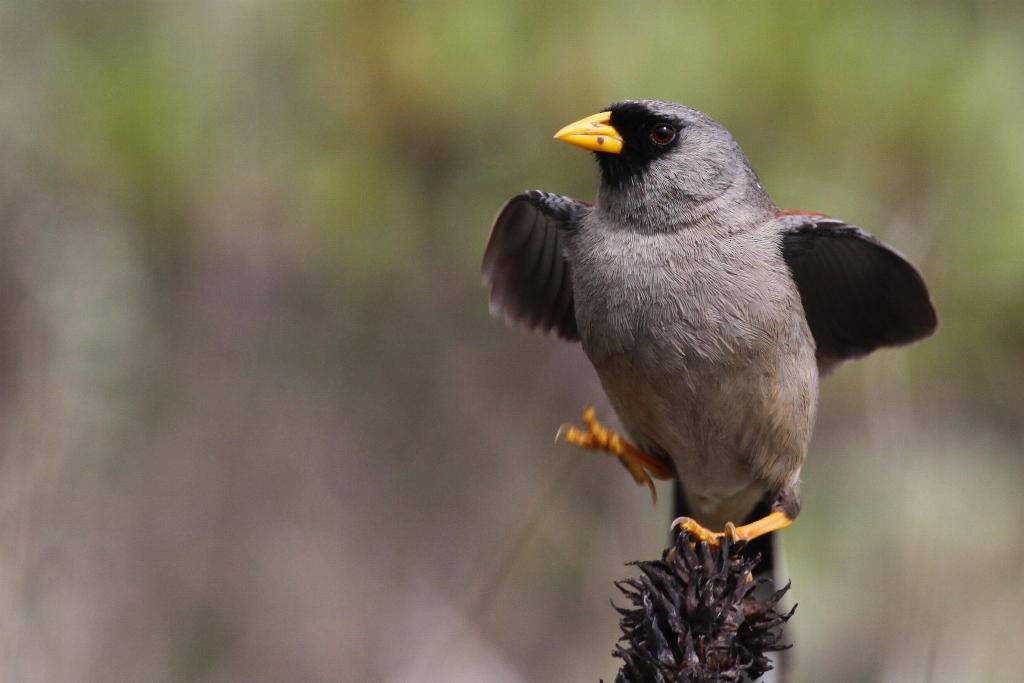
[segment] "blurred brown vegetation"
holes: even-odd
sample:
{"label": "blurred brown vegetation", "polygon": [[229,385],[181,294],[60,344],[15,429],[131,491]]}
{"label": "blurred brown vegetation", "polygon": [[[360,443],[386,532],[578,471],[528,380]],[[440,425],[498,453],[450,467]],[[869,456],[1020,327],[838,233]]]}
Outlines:
{"label": "blurred brown vegetation", "polygon": [[935,339],[842,369],[825,386],[817,435],[804,476],[805,512],[785,537],[798,610],[795,620],[799,681],[1011,681],[1024,668],[1023,628],[1024,416],[1024,18],[1017,2],[862,3],[518,3],[14,0],[0,9],[0,681],[534,681],[611,679],[617,619],[607,603],[627,560],[656,557],[667,537],[668,488],[657,509],[611,460],[551,444],[555,429],[592,400],[611,419],[595,378],[578,347],[510,330],[489,317],[477,267],[493,214],[509,196],[531,186],[591,198],[597,179],[591,160],[549,139],[557,127],[624,97],[667,97],[708,111],[733,130],[779,205],[828,211],[888,239],[924,269],[943,322]]}

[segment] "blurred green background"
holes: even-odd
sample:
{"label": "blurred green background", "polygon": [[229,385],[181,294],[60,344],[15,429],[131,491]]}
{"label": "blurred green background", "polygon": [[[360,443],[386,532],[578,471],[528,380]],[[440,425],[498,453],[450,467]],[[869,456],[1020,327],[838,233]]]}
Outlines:
{"label": "blurred green background", "polygon": [[859,2],[521,3],[18,0],[0,6],[0,679],[7,681],[593,681],[615,677],[613,580],[630,573],[624,562],[658,556],[667,537],[669,487],[656,507],[612,460],[551,443],[555,430],[590,402],[613,420],[596,378],[578,347],[514,330],[489,317],[478,270],[491,219],[508,196],[535,187],[592,199],[598,178],[591,158],[551,139],[556,128],[622,98],[668,98],[708,111],[736,134],[778,205],[826,211],[883,236],[923,268],[942,320],[933,340],[840,369],[824,386],[818,429],[804,474],[804,514],[784,535],[796,599],[795,650],[800,681],[1012,681],[1024,670],[1024,495],[1024,15],[1014,2],[863,3]]}

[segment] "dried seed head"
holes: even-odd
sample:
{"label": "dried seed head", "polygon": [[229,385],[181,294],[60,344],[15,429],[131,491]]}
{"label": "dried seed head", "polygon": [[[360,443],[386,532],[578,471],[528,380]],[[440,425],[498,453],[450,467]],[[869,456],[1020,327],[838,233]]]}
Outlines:
{"label": "dried seed head", "polygon": [[673,547],[664,553],[662,560],[632,563],[640,569],[640,576],[616,582],[617,586],[632,604],[626,608],[614,607],[620,614],[621,636],[612,654],[624,661],[616,679],[616,683],[724,681],[754,680],[773,668],[766,653],[787,649],[791,646],[780,644],[781,628],[796,608],[784,614],[776,610],[789,585],[777,591],[756,589],[771,582],[767,579],[751,581],[752,572],[760,558],[747,558],[741,552],[743,544],[732,544],[725,538],[717,549],[700,542],[694,547],[685,535],[680,535]]}

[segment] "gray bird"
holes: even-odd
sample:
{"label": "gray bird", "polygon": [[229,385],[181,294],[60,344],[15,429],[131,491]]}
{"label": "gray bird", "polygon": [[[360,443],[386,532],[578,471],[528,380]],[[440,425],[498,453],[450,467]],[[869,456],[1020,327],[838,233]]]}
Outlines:
{"label": "gray bird", "polygon": [[614,103],[608,110],[566,126],[554,137],[595,152],[602,181],[595,204],[536,190],[517,195],[502,208],[493,225],[482,268],[493,311],[518,324],[581,343],[632,443],[599,424],[590,409],[584,414],[585,430],[569,427],[560,433],[569,442],[614,453],[640,482],[677,476],[678,527],[713,543],[723,534],[746,541],[789,525],[800,510],[800,475],[815,419],[819,379],[839,363],[868,354],[879,347],[905,344],[932,334],[938,321],[922,276],[899,253],[857,227],[819,213],[779,210],[768,196],[742,150],[725,128],[706,114],[672,102],[643,100]]}

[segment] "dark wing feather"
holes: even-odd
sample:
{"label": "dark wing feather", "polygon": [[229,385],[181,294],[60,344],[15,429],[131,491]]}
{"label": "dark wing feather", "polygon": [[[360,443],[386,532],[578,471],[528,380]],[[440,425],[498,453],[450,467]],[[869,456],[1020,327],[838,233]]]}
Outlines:
{"label": "dark wing feather", "polygon": [[588,210],[587,204],[565,196],[534,190],[513,197],[501,210],[495,220],[484,256],[482,270],[484,284],[489,287],[492,312],[502,314],[508,319],[532,330],[553,331],[560,337],[569,340],[579,340],[575,317],[570,267],[564,255],[567,238]]}
{"label": "dark wing feather", "polygon": [[919,272],[897,252],[860,228],[820,215],[790,215],[785,217],[790,226],[783,234],[783,254],[799,290],[807,320],[816,342],[819,366],[827,368],[836,362],[865,355],[880,347],[905,344],[929,336],[937,327],[937,317],[926,286]]}

